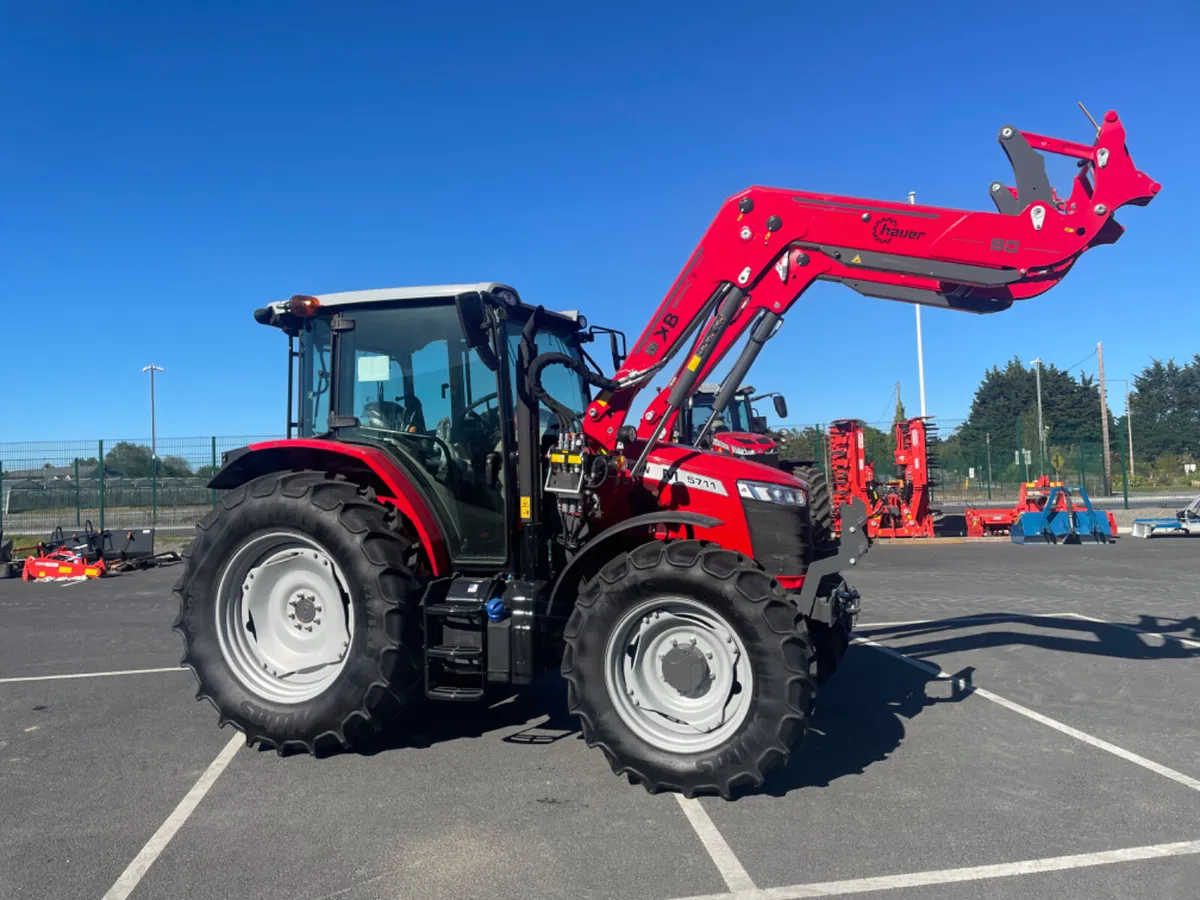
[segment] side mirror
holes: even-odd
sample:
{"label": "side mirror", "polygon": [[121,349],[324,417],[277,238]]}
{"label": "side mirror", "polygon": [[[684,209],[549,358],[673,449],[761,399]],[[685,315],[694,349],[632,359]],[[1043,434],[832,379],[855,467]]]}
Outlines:
{"label": "side mirror", "polygon": [[773,398],[773,403],[775,411],[778,417],[782,419],[786,419],[788,414],[787,404],[785,399],[781,394],[776,394]]}
{"label": "side mirror", "polygon": [[484,301],[481,294],[477,291],[471,291],[456,295],[455,303],[463,335],[468,347],[475,348],[486,345],[489,340],[485,329],[487,317]]}
{"label": "side mirror", "polygon": [[617,334],[616,332],[610,332],[610,344],[614,373],[620,368],[625,358],[625,354],[620,347]]}

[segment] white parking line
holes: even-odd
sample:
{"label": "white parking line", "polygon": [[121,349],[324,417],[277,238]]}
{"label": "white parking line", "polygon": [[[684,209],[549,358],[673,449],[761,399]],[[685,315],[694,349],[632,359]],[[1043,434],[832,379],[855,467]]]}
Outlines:
{"label": "white parking line", "polygon": [[170,667],[85,673],[13,677],[0,678],[0,684],[57,680],[92,678],[171,672],[179,672],[188,671],[185,667],[179,666]]}
{"label": "white parking line", "polygon": [[675,794],[676,799],[729,889],[736,895],[754,895],[756,888],[748,873],[697,799],[688,799],[679,794]]}
{"label": "white parking line", "polygon": [[136,887],[145,874],[213,785],[245,741],[245,736],[240,733],[234,735],[169,816],[147,842],[101,900],[125,900]]}
{"label": "white parking line", "polygon": [[1072,612],[1073,613],[1061,613],[1060,616],[1091,622],[1104,624],[1114,628],[1125,630],[1144,635],[1157,637],[1167,640],[1175,641],[1189,648],[1200,648],[1200,641],[1185,638],[1163,632],[1156,632],[1138,628],[1130,625],[1112,622],[1107,620]]}
{"label": "white parking line", "polygon": [[753,891],[692,896],[678,900],[798,900],[924,886],[967,882],[1084,868],[1127,862],[1200,854],[1200,840],[1136,847],[1076,855],[1053,857],[990,865],[939,870],[829,882],[801,884]]}
{"label": "white parking line", "polygon": [[[1077,729],[1009,700],[983,688],[971,685],[970,689],[973,693],[1007,709],[1113,755],[1200,792],[1200,781]],[[855,637],[855,642],[869,646],[931,673],[940,679],[956,682],[958,687],[965,687],[960,680],[944,672],[938,665],[927,660],[914,659],[892,648],[863,637]]]}

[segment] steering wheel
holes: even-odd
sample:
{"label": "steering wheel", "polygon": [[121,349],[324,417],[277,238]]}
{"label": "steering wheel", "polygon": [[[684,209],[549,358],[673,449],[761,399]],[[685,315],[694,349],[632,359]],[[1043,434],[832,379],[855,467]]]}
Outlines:
{"label": "steering wheel", "polygon": [[474,408],[498,399],[498,393],[494,392],[478,399],[470,404],[463,410],[461,415],[464,417],[471,415],[482,423],[483,419],[482,413]]}

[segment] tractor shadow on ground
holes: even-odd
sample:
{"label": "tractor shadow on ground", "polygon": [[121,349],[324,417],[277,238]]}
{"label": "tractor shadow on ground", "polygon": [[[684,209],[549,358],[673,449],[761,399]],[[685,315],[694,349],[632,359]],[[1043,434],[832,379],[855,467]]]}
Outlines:
{"label": "tractor shadow on ground", "polygon": [[[920,659],[952,653],[1001,647],[1026,646],[1066,653],[1132,660],[1190,659],[1200,657],[1200,648],[1180,642],[1200,636],[1200,618],[1192,617],[1185,619],[1140,615],[1133,624],[1100,622],[1066,616],[995,613],[930,621],[911,625],[865,625],[855,633],[877,640],[902,639],[905,643],[894,647],[908,656]],[[1018,625],[1032,630],[1014,630],[1010,625]],[[1154,637],[1155,633],[1170,636],[1165,639]],[[929,638],[915,643],[913,638]]]}
{"label": "tractor shadow on ground", "polygon": [[931,706],[960,701],[969,693],[956,693],[950,683],[869,647],[852,645],[836,675],[821,689],[809,732],[795,749],[787,766],[770,774],[762,787],[746,793],[780,797],[804,788],[827,787],[839,778],[863,773],[870,765],[886,760],[902,744],[906,734],[905,723]]}
{"label": "tractor shadow on ground", "polygon": [[[566,711],[566,685],[558,674],[551,672],[537,679],[533,684],[501,697],[488,705],[427,701],[418,702],[404,717],[404,723],[377,736],[366,739],[351,752],[366,757],[401,749],[425,749],[441,743],[508,732],[497,739],[509,744],[542,746],[579,734],[578,724]],[[318,755],[330,756],[348,752],[335,748]]]}

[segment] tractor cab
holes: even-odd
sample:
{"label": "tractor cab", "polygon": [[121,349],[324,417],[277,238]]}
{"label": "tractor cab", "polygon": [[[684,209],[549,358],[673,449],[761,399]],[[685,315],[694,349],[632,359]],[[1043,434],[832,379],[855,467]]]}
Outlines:
{"label": "tractor cab", "polygon": [[[260,310],[256,317],[289,333],[292,345],[289,378],[289,426],[303,438],[335,437],[340,442],[384,448],[428,500],[455,561],[499,563],[507,559],[514,543],[512,529],[517,441],[515,431],[516,364],[522,331],[533,312],[510,287],[490,283],[350,292],[297,298]],[[536,333],[538,351],[560,353],[581,360],[587,320],[577,315],[541,311]],[[485,293],[502,314],[499,327],[480,351],[456,301],[463,293]],[[574,410],[584,410],[590,400],[588,384],[571,370],[556,365],[545,373],[546,389]],[[543,404],[538,411],[538,442],[557,431],[556,419]]]}

